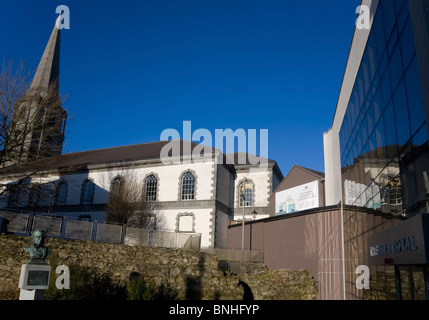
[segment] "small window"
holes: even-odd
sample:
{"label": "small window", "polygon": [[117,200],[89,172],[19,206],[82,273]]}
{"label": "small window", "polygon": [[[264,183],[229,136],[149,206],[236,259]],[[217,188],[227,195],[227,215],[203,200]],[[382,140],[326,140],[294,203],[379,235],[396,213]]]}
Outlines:
{"label": "small window", "polygon": [[191,172],[187,172],[182,176],[181,187],[181,200],[194,200],[195,198],[195,177],[193,173]]}
{"label": "small window", "polygon": [[88,179],[84,181],[82,187],[81,200],[81,204],[91,204],[93,203],[94,193],[94,189],[95,189],[93,181],[92,181]]}
{"label": "small window", "polygon": [[64,205],[66,204],[67,194],[67,189],[68,187],[67,182],[63,181],[58,184],[56,191],[55,204],[58,205]]}
{"label": "small window", "polygon": [[149,202],[153,202],[157,201],[157,193],[158,181],[155,175],[152,174],[148,176],[145,181],[145,186],[144,193],[145,201]]}

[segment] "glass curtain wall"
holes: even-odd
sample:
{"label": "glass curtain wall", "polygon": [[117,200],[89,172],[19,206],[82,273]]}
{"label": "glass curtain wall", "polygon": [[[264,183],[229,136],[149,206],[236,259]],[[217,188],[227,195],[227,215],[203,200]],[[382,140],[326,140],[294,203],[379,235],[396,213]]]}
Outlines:
{"label": "glass curtain wall", "polygon": [[[423,101],[419,65],[417,60],[415,38],[410,13],[408,0],[380,0],[361,63],[340,132],[340,143],[344,209],[344,237],[346,292],[347,299],[397,299],[394,265],[370,265],[371,279],[371,290],[357,290],[355,283],[356,279],[355,270],[358,265],[368,265],[367,238],[373,234],[389,228],[407,218],[426,211],[426,194],[429,190],[429,164],[428,137],[425,110]],[[403,299],[422,299],[420,273],[411,272],[410,266],[401,271]]]}
{"label": "glass curtain wall", "polygon": [[426,211],[426,197],[429,171],[428,138],[414,35],[410,17],[408,1],[402,0],[380,0],[372,28],[340,132],[340,145],[342,165],[342,177],[344,192],[344,203],[351,206],[360,207],[385,215],[407,217]]}

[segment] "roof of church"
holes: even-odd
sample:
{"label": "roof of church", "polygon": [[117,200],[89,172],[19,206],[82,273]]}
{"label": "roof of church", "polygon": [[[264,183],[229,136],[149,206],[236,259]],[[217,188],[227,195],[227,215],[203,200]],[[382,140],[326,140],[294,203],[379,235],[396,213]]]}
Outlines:
{"label": "roof of church", "polygon": [[[0,174],[16,174],[33,171],[41,171],[71,168],[77,170],[87,168],[88,165],[92,165],[134,161],[141,160],[159,160],[162,148],[172,141],[161,141],[132,145],[123,146],[69,153],[42,159],[18,165],[0,169]],[[178,140],[180,143],[180,155],[190,154],[183,151],[183,140]],[[240,153],[234,153],[234,163],[240,166],[238,155]],[[191,141],[191,151],[196,146],[200,144]],[[275,163],[274,160],[268,159],[268,163]],[[246,157],[247,164],[250,164],[248,157]],[[208,147],[214,150],[216,148]],[[225,160],[224,164],[228,164]]]}
{"label": "roof of church", "polygon": [[58,86],[60,59],[60,31],[57,26],[61,17],[59,16],[56,22],[46,47],[37,69],[33,79],[29,88],[26,95],[31,95],[37,92],[47,92],[49,86],[56,81]]}
{"label": "roof of church", "polygon": [[[146,143],[140,144],[123,146],[69,153],[42,159],[27,163],[11,167],[6,167],[0,170],[0,174],[8,174],[19,173],[27,171],[41,171],[72,167],[76,169],[85,168],[89,165],[104,164],[116,162],[151,159],[159,159],[162,148],[171,141],[159,141],[157,142]],[[183,149],[181,146],[180,155],[184,155]],[[197,143],[191,143],[192,149]]]}

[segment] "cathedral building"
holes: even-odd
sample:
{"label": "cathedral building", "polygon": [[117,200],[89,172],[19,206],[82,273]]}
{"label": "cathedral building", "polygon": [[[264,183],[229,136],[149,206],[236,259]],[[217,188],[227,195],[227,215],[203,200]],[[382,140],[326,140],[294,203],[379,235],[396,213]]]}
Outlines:
{"label": "cathedral building", "polygon": [[[275,161],[267,160],[268,166],[259,167],[249,162],[246,155],[244,163],[234,164],[224,160],[226,156],[218,149],[210,148],[211,156],[201,161],[195,161],[182,145],[190,143],[192,151],[198,144],[181,140],[177,141],[181,147],[179,154],[174,154],[179,160],[166,165],[162,160],[161,152],[171,141],[159,141],[133,145],[62,154],[65,122],[67,113],[57,104],[51,118],[48,131],[45,126],[32,126],[36,128],[26,136],[27,143],[19,148],[19,161],[0,169],[0,182],[7,186],[0,199],[0,206],[5,210],[37,211],[71,218],[85,217],[90,219],[103,221],[107,218],[106,205],[112,191],[126,181],[133,181],[144,202],[153,204],[154,212],[158,216],[156,228],[178,232],[201,233],[201,248],[226,247],[228,226],[235,220],[264,218],[268,216],[269,197],[284,177]],[[28,97],[44,98],[52,90],[57,95],[59,75],[60,30],[55,26],[33,80],[24,100]],[[12,188],[20,183],[23,188]],[[42,113],[38,118],[45,119]]]}

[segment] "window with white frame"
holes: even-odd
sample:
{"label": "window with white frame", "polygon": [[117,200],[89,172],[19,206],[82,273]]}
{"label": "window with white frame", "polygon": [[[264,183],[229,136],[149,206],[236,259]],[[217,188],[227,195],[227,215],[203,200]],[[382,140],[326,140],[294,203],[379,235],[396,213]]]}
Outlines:
{"label": "window with white frame", "polygon": [[157,193],[158,181],[156,176],[152,174],[146,178],[145,182],[144,193],[145,201],[149,202],[153,202],[157,201]]}
{"label": "window with white frame", "polygon": [[196,181],[195,176],[192,172],[188,171],[183,174],[181,181],[181,200],[194,200],[195,198],[195,183]]}
{"label": "window with white frame", "polygon": [[240,183],[239,188],[239,206],[241,207],[245,206],[246,207],[252,207],[254,203],[254,198],[253,200],[254,194],[254,187],[253,182],[249,180],[245,180]]}

